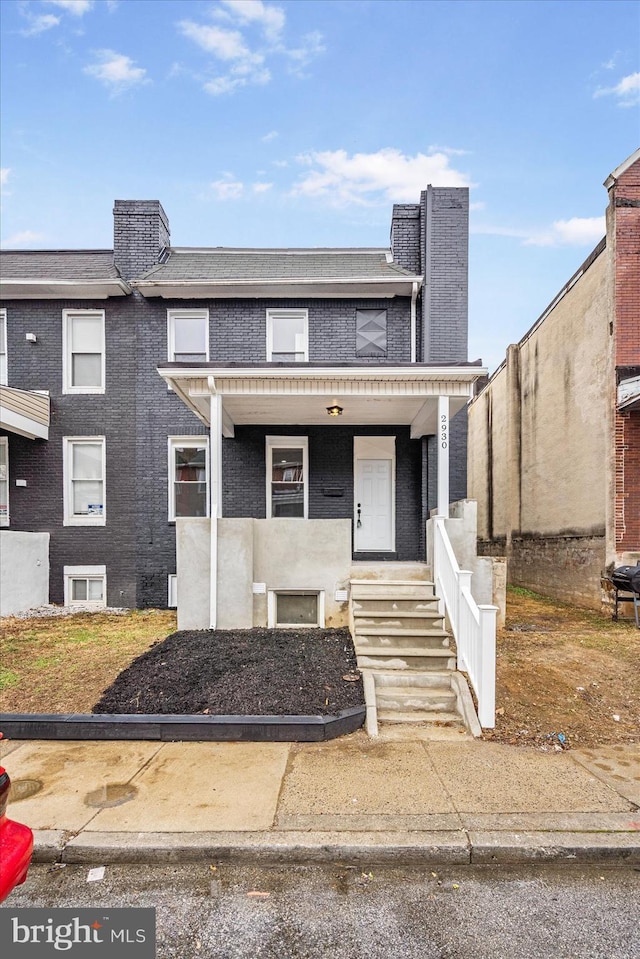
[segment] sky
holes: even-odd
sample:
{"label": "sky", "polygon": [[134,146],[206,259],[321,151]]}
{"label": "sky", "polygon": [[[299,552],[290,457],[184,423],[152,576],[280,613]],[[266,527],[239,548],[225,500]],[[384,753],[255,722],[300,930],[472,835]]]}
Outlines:
{"label": "sky", "polygon": [[417,201],[426,185],[470,187],[469,355],[495,370],[509,345],[522,337],[603,236],[607,194],[602,181],[640,145],[640,4],[617,0],[178,0],[0,0],[2,45],[1,112],[1,241],[4,248],[35,249],[111,248],[113,199],[160,199],[169,217],[172,245],[258,247],[388,247],[392,203]]}

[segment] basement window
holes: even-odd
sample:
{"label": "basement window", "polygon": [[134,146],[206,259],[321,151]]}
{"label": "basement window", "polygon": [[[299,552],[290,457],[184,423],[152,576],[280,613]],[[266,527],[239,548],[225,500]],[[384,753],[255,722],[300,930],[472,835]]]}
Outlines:
{"label": "basement window", "polygon": [[64,598],[65,606],[100,607],[106,607],[106,566],[64,566]]}
{"label": "basement window", "polygon": [[282,627],[286,628],[299,627],[324,627],[324,591],[312,590],[270,590],[268,596],[268,628]]}

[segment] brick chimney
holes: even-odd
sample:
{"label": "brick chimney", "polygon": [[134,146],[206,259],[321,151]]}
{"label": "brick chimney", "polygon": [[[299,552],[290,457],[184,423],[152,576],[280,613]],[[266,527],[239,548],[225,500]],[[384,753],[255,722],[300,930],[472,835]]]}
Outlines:
{"label": "brick chimney", "polygon": [[158,262],[163,250],[170,245],[170,233],[168,219],[159,201],[155,200],[116,200],[114,206],[114,262],[124,279],[129,280],[140,276]]}
{"label": "brick chimney", "polygon": [[394,260],[398,265],[416,274],[420,274],[420,204],[394,204],[392,214],[390,244]]}

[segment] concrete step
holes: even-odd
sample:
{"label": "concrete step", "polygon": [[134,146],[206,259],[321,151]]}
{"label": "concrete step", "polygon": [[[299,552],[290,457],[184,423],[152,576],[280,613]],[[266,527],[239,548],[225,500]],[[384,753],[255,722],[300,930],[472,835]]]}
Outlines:
{"label": "concrete step", "polygon": [[377,625],[401,623],[409,625],[413,622],[417,624],[421,622],[430,623],[443,619],[443,615],[436,608],[424,609],[402,610],[396,608],[374,609],[370,605],[359,607],[354,605],[353,614],[357,625],[363,622],[376,621]]}
{"label": "concrete step", "polygon": [[456,670],[456,657],[447,649],[436,649],[409,647],[400,649],[391,647],[368,645],[359,645],[356,640],[355,648],[359,668],[381,668],[389,670],[435,670],[439,671]]}
{"label": "concrete step", "polygon": [[377,562],[355,561],[351,567],[351,575],[354,580],[366,581],[389,580],[412,581],[430,580],[432,576],[431,568],[424,563],[414,562]]}
{"label": "concrete step", "polygon": [[360,614],[364,610],[374,616],[378,616],[384,613],[394,614],[398,616],[410,613],[425,613],[429,616],[434,615],[440,616],[437,597],[433,596],[403,599],[398,597],[395,593],[386,597],[382,596],[368,596],[357,599],[352,598],[352,605],[354,613]]}
{"label": "concrete step", "polygon": [[445,725],[449,725],[459,728],[464,728],[464,723],[461,716],[454,712],[447,711],[439,712],[433,712],[417,710],[408,712],[405,712],[393,709],[383,709],[378,711],[377,716],[379,722],[400,723],[424,723]]}
{"label": "concrete step", "polygon": [[355,645],[368,648],[377,646],[402,651],[408,648],[416,648],[436,650],[449,650],[450,637],[442,630],[432,630],[429,635],[418,635],[416,631],[409,632],[405,635],[398,634],[390,635],[390,631],[375,632],[371,629],[360,629],[356,628],[354,638]]}
{"label": "concrete step", "polygon": [[378,710],[387,710],[391,709],[403,712],[411,712],[415,710],[431,712],[456,712],[456,695],[450,686],[418,687],[403,686],[385,686],[376,688],[376,702]]}
{"label": "concrete step", "polygon": [[449,670],[440,672],[433,670],[422,672],[415,670],[408,672],[401,672],[394,670],[386,672],[380,668],[373,672],[376,691],[382,690],[387,686],[417,689],[438,687],[447,689],[451,689],[451,674]]}
{"label": "concrete step", "polygon": [[355,627],[356,639],[360,637],[383,637],[389,641],[412,639],[427,639],[431,638],[442,639],[448,639],[448,634],[443,629],[436,627],[423,628],[419,625],[412,625],[408,627],[381,625],[372,625],[356,622]]}
{"label": "concrete step", "polygon": [[390,581],[386,580],[368,581],[350,580],[351,594],[354,598],[383,597],[390,597],[391,599],[434,598],[435,594],[434,584],[429,581]]}

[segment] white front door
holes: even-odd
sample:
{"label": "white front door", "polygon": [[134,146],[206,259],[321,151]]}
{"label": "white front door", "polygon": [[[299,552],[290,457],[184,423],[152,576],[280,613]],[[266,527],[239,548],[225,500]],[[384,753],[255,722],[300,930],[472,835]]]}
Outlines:
{"label": "white front door", "polygon": [[378,458],[360,456],[356,447],[355,470],[355,485],[354,552],[381,552],[394,550],[394,524],[393,520],[394,506],[394,459],[390,457]]}

